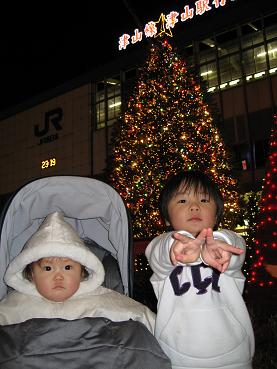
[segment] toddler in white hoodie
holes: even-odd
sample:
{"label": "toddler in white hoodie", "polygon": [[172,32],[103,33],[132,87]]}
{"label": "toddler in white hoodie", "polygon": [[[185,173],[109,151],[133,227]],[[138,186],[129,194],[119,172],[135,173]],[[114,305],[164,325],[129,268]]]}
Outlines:
{"label": "toddler in white hoodie", "polygon": [[220,192],[216,185],[204,174],[198,171],[184,171],[171,178],[167,183],[160,197],[160,207],[161,213],[167,225],[174,230],[161,235],[152,240],[146,250],[146,256],[153,271],[151,282],[158,300],[158,307],[155,330],[155,335],[164,351],[171,360],[173,369],[251,369],[254,350],[254,335],[249,315],[242,297],[245,279],[241,271],[244,260],[245,244],[243,238],[232,231],[226,230],[214,231],[221,219],[223,211],[223,200]]}

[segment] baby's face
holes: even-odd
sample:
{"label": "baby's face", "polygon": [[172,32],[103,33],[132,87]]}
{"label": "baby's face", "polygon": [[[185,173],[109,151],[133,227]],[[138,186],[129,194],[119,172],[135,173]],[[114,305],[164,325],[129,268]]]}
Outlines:
{"label": "baby's face", "polygon": [[213,229],[216,223],[216,205],[214,199],[200,189],[196,193],[194,188],[188,188],[182,189],[182,186],[177,193],[172,197],[168,204],[168,212],[170,223],[174,230],[178,231],[181,230],[185,230],[192,234],[195,238],[203,228],[211,228]]}
{"label": "baby's face", "polygon": [[32,279],[35,284],[38,291],[42,296],[49,300],[57,302],[62,302],[71,297],[79,288],[82,276],[82,269],[79,263],[67,258],[55,257],[43,258],[38,261],[33,263],[32,268]]}

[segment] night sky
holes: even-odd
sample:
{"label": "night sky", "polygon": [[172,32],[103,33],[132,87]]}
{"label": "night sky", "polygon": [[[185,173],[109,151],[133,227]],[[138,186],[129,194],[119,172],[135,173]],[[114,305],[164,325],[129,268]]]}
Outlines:
{"label": "night sky", "polygon": [[0,111],[21,102],[45,90],[56,86],[90,70],[94,67],[121,55],[122,51],[118,51],[118,39],[124,33],[132,34],[139,24],[145,25],[150,20],[157,21],[161,12],[167,13],[172,10],[182,11],[184,5],[190,1],[169,0],[165,1],[127,0],[106,1],[100,0],[99,4],[95,1],[80,0],[73,2],[61,0],[18,1],[11,0],[1,3],[1,11],[0,34],[1,41],[0,76]]}

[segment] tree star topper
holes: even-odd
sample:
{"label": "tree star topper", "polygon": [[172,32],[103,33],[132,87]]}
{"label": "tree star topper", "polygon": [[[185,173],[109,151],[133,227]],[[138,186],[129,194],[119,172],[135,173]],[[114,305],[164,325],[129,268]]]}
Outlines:
{"label": "tree star topper", "polygon": [[[172,32],[170,28],[166,23],[166,18],[164,14],[162,12],[161,14],[158,21],[156,22],[155,23],[160,27],[159,32],[156,33],[154,37],[162,37],[163,35],[167,35],[171,37],[173,37]],[[168,28],[168,32],[167,30]]]}

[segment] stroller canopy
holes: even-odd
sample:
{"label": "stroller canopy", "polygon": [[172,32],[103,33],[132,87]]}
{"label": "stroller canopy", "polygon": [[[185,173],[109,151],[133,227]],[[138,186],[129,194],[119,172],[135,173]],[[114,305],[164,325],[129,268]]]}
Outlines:
{"label": "stroller canopy", "polygon": [[7,288],[3,280],[6,269],[11,260],[20,253],[26,242],[37,229],[48,214],[57,211],[62,211],[66,221],[74,227],[81,238],[92,240],[111,253],[113,257],[117,260],[123,284],[125,294],[131,295],[133,282],[132,267],[132,253],[128,214],[122,199],[118,193],[110,186],[105,183],[95,179],[75,176],[54,176],[40,179],[30,182],[17,191],[3,211],[1,218],[0,231],[0,300],[7,294]]}

